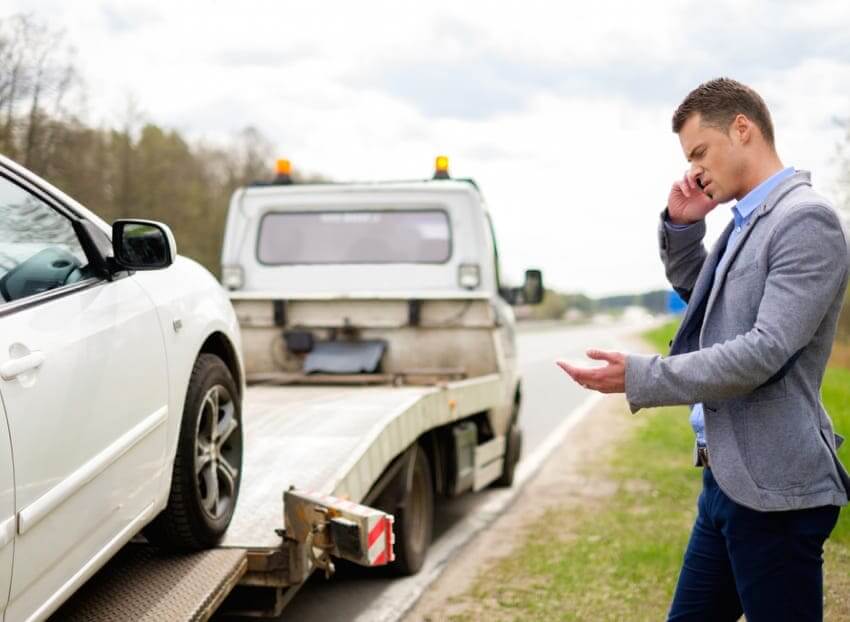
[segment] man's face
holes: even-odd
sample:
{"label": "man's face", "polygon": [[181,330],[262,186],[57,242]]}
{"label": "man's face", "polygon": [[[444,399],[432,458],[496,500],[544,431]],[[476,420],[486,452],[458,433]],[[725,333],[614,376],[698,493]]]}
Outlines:
{"label": "man's face", "polygon": [[725,202],[738,197],[745,166],[744,153],[738,137],[734,131],[725,132],[718,129],[701,123],[701,114],[695,113],[687,120],[678,135],[686,158],[691,165],[691,172],[702,184],[704,190],[709,197],[720,202]]}

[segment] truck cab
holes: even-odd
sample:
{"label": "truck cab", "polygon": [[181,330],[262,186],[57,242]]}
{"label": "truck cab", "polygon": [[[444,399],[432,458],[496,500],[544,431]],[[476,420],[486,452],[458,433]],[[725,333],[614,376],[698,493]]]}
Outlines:
{"label": "truck cab", "polygon": [[[389,340],[382,371],[400,373],[418,368],[473,376],[497,371],[511,375],[513,391],[517,390],[513,303],[535,304],[543,296],[540,271],[528,271],[524,287],[508,288],[500,282],[499,259],[492,221],[482,192],[472,179],[450,179],[446,162],[433,179],[415,181],[292,185],[283,174],[276,183],[247,187],[235,193],[230,206],[222,255],[222,279],[237,309],[249,343],[252,326],[264,312],[292,328],[339,329],[313,337],[338,337],[347,329],[350,335]],[[280,342],[279,349],[246,349],[249,377],[276,371],[297,372],[300,361]],[[271,306],[250,302],[276,300]]]}

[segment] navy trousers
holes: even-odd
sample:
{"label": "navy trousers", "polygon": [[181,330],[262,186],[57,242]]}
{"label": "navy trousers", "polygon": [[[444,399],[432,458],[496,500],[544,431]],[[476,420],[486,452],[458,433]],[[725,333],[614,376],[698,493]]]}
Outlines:
{"label": "navy trousers", "polygon": [[822,547],[837,522],[840,507],[830,506],[779,512],[759,512],[737,504],[722,492],[709,469],[703,469],[703,489],[698,501],[698,513],[689,542],[668,618],[672,621],[733,622],[745,613],[747,622],[808,621],[822,620],[823,612]]}

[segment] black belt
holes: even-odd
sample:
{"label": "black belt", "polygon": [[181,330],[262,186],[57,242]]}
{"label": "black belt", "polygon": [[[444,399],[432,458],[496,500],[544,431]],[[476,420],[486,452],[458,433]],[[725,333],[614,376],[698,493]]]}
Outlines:
{"label": "black belt", "polygon": [[709,455],[709,449],[705,446],[697,446],[697,454],[699,466],[702,466],[706,468],[710,468]]}

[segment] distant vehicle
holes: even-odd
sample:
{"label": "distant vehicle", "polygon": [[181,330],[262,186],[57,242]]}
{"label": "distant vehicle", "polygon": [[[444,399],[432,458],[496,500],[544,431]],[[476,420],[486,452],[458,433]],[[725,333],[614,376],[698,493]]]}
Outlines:
{"label": "distant vehicle", "polygon": [[0,614],[7,622],[46,618],[143,528],[148,539],[171,549],[203,549],[217,544],[228,528],[239,493],[242,455],[241,404],[244,380],[238,324],[232,307],[215,279],[198,264],[177,255],[174,238],[166,225],[149,221],[119,220],[110,227],[71,198],[8,159],[0,156],[0,483]]}

